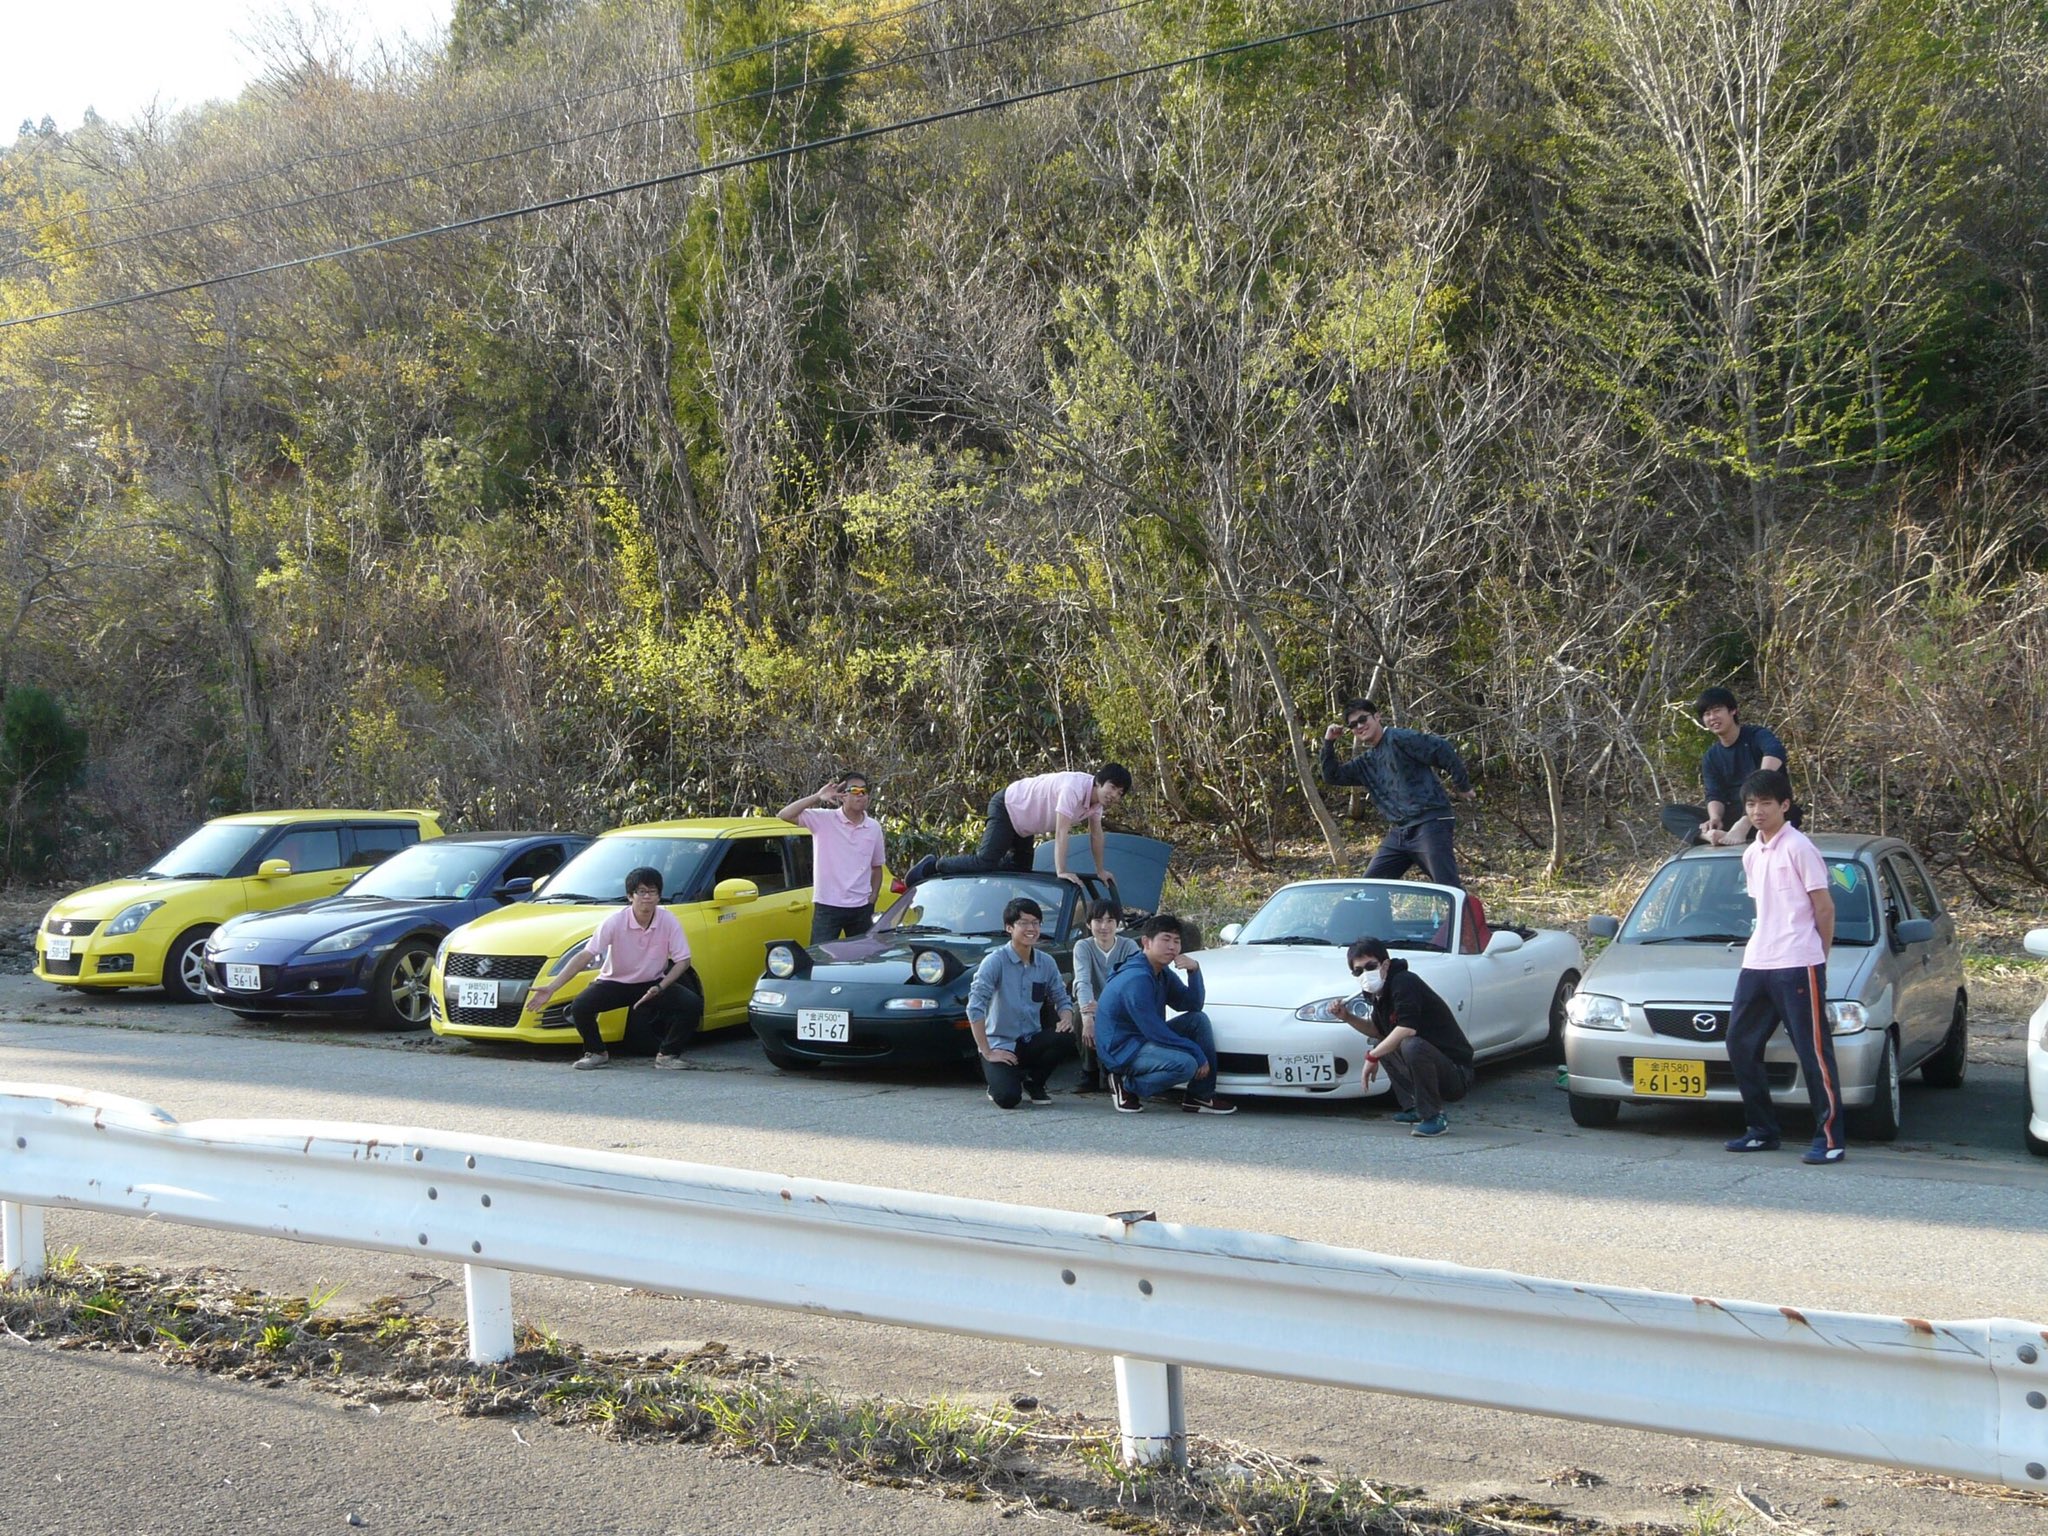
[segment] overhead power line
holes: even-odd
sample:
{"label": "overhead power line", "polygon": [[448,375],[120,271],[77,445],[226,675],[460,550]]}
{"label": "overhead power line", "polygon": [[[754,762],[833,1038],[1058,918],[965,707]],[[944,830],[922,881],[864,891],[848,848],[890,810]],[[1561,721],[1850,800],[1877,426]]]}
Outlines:
{"label": "overhead power line", "polygon": [[970,103],[816,139],[737,156],[678,171],[491,212],[412,231],[268,263],[233,272],[28,316],[0,319],[0,329],[33,324],[142,303],[311,265],[391,248],[426,239],[794,157],[800,154],[855,144],[914,129],[1173,71],[1444,7],[1458,0],[1412,0],[1405,4],[1221,46],[1167,60]]}
{"label": "overhead power line", "polygon": [[[202,219],[69,247],[65,254],[74,257],[120,249],[220,225],[265,217],[351,196],[427,180],[639,128],[703,116],[722,109],[796,93],[969,50],[992,47],[1027,37],[1061,30],[1154,4],[1157,0],[1122,0],[1103,8],[1021,26],[1002,33],[903,54],[838,71],[778,83],[721,100],[647,116],[442,165],[395,174],[359,184],[309,194],[279,203],[213,215]],[[37,264],[42,258],[25,254],[0,262],[0,274]]]}
{"label": "overhead power line", "polygon": [[77,219],[139,210],[205,192],[230,190],[293,172],[309,164],[393,151],[647,87],[727,67],[762,54],[796,46],[830,34],[882,26],[946,4],[951,0],[917,0],[896,10],[827,24],[763,41],[699,63],[628,80],[527,107],[444,126],[390,140],[370,141],[299,156],[234,177],[180,187],[127,203],[70,212],[34,225],[30,233],[40,233]]}

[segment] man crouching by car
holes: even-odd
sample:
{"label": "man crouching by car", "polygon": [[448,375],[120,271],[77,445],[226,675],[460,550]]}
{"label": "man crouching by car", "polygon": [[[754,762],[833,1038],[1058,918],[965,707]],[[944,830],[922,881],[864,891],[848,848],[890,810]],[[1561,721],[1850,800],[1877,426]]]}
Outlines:
{"label": "man crouching by car", "polygon": [[1384,942],[1370,937],[1353,942],[1346,955],[1352,974],[1360,979],[1370,1012],[1361,1012],[1348,1003],[1337,1007],[1345,1021],[1375,1043],[1366,1051],[1361,1080],[1368,1085],[1383,1065],[1402,1108],[1394,1120],[1411,1126],[1414,1137],[1437,1137],[1449,1130],[1443,1104],[1464,1100],[1475,1080],[1472,1048],[1447,1004],[1403,960],[1391,958]]}
{"label": "man crouching by car", "polygon": [[[1125,1113],[1142,1112],[1144,1097],[1184,1083],[1182,1110],[1192,1113],[1231,1114],[1236,1107],[1215,1094],[1217,1059],[1212,1027],[1202,1007],[1206,996],[1198,962],[1181,952],[1185,934],[1180,920],[1165,913],[1148,918],[1139,931],[1139,953],[1124,960],[1098,998],[1095,1020],[1096,1052],[1109,1077],[1115,1110]],[[1169,1021],[1166,1008],[1183,1010]],[[1174,968],[1182,972],[1185,980],[1170,974]]]}
{"label": "man crouching by car", "polygon": [[[1039,1107],[1052,1103],[1044,1085],[1053,1070],[1071,1053],[1075,1016],[1072,999],[1053,959],[1036,950],[1043,922],[1043,909],[1032,899],[1018,896],[1007,903],[1002,920],[1010,941],[989,953],[981,962],[970,986],[967,1008],[969,1023],[980,1055],[990,1100],[1004,1110],[1014,1109],[1022,1098]],[[1043,1008],[1049,1001],[1057,1010],[1057,1034],[1041,1028]]]}

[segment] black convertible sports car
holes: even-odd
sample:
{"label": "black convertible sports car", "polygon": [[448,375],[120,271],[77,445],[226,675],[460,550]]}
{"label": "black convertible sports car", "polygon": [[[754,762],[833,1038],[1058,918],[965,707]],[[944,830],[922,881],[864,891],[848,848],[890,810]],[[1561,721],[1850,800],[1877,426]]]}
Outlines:
{"label": "black convertible sports car", "polygon": [[[1034,870],[931,878],[900,896],[864,937],[808,947],[785,941],[767,946],[767,969],[752,994],[747,1018],[772,1063],[785,1070],[807,1069],[824,1063],[873,1064],[965,1062],[977,1056],[965,1008],[974,970],[986,954],[1006,940],[1001,914],[1012,897],[1027,896],[1038,902],[1045,914],[1040,945],[1071,976],[1073,944],[1087,936],[1086,908],[1095,895],[1107,892],[1095,876],[1085,837],[1070,844],[1069,867],[1085,875],[1088,892],[1051,874],[1052,846],[1040,844]],[[1159,903],[1170,845],[1121,833],[1107,835],[1104,858],[1116,876],[1127,921],[1144,916]]]}

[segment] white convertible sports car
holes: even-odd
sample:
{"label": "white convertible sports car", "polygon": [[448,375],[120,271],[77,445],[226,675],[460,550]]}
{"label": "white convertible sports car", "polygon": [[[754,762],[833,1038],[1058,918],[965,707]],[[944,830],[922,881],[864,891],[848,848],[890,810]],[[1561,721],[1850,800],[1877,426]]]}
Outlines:
{"label": "white convertible sports car", "polygon": [[1562,1038],[1565,1006],[1584,966],[1578,942],[1565,932],[1487,926],[1480,904],[1457,888],[1411,881],[1332,879],[1292,883],[1275,893],[1247,923],[1222,928],[1219,947],[1197,951],[1219,1058],[1218,1087],[1224,1094],[1308,1098],[1361,1098],[1391,1091],[1383,1072],[1368,1091],[1361,1082],[1362,1052],[1369,1042],[1335,1015],[1335,1004],[1360,995],[1346,961],[1346,948],[1358,938],[1379,937],[1449,1004],[1481,1061],[1553,1044]]}

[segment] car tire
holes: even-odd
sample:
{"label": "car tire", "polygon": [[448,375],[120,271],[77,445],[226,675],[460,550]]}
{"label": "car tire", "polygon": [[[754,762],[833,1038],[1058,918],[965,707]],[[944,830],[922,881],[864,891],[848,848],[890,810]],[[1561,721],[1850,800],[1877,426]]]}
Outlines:
{"label": "car tire", "polygon": [[1582,1128],[1605,1128],[1614,1125],[1618,1119],[1620,1104],[1618,1100],[1568,1093],[1568,1105],[1572,1121]]}
{"label": "car tire", "polygon": [[1879,1060],[1877,1074],[1877,1099],[1871,1106],[1847,1110],[1848,1132],[1861,1140],[1884,1143],[1895,1140],[1901,1128],[1900,1101],[1901,1087],[1896,1038],[1888,1032]]}
{"label": "car tire", "polygon": [[1567,971],[1560,979],[1549,1006],[1545,1058],[1556,1063],[1564,1060],[1564,1033],[1566,1026],[1566,1005],[1577,990],[1580,978],[1576,971]]}
{"label": "car tire", "polygon": [[377,970],[372,989],[372,1017],[378,1025],[393,1032],[428,1028],[431,1021],[430,975],[434,953],[434,943],[415,936],[394,946]]}
{"label": "car tire", "polygon": [[206,926],[191,929],[180,935],[167,950],[163,966],[162,988],[172,1001],[186,1004],[201,1001],[206,997],[203,964],[203,946],[213,928]]}
{"label": "car tire", "polygon": [[1949,1033],[1935,1053],[1922,1062],[1919,1070],[1923,1082],[1936,1088],[1951,1089],[1962,1086],[1966,1077],[1968,1038],[1967,994],[1959,990],[1956,997]]}
{"label": "car tire", "polygon": [[819,1064],[816,1060],[793,1053],[780,1047],[764,1044],[764,1053],[771,1064],[781,1071],[792,1072],[802,1072],[815,1070]]}

